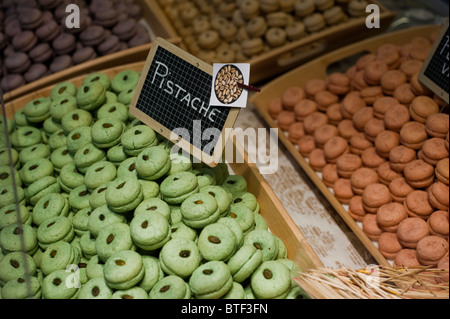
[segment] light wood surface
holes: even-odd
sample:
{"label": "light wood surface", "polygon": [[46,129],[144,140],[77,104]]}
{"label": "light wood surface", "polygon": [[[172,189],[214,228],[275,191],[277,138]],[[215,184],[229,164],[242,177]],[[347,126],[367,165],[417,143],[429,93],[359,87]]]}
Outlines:
{"label": "light wood surface", "polygon": [[[281,129],[268,113],[269,103],[275,98],[280,97],[282,92],[287,88],[293,85],[303,87],[308,80],[316,78],[326,78],[328,67],[340,61],[363,52],[374,52],[382,43],[395,43],[399,45],[407,43],[413,38],[417,36],[427,36],[434,31],[439,30],[439,26],[423,26],[395,32],[369,39],[334,51],[293,70],[274,80],[263,87],[261,93],[253,96],[251,101],[269,126]],[[380,252],[372,240],[368,237],[336,198],[330,189],[326,186],[318,175],[311,167],[306,160],[299,152],[295,145],[290,141],[286,135],[280,133],[279,138],[311,180],[351,229],[380,265],[390,266],[390,264]]]}

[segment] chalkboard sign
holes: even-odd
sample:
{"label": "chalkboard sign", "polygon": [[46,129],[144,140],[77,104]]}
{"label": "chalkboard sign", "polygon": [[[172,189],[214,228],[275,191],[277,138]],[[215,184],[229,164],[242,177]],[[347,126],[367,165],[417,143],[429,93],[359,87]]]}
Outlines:
{"label": "chalkboard sign", "polygon": [[226,141],[230,135],[231,130],[226,130],[233,127],[239,112],[239,108],[215,107],[210,105],[212,78],[212,66],[200,60],[173,44],[161,38],[157,38],[151,48],[130,106],[130,113],[162,135],[173,142],[179,147],[210,166],[216,166],[220,161]]}
{"label": "chalkboard sign", "polygon": [[449,102],[449,29],[448,31],[449,23],[447,20],[431,49],[429,54],[423,65],[419,75],[419,81],[448,104]]}

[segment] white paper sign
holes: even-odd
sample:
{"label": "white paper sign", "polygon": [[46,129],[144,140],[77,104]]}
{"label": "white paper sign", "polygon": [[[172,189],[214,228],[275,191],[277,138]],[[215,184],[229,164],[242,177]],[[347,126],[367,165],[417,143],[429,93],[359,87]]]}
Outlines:
{"label": "white paper sign", "polygon": [[247,104],[248,92],[249,91],[240,85],[248,85],[250,74],[250,64],[244,63],[239,63],[233,64],[229,63],[225,64],[215,63],[213,66],[213,79],[212,83],[210,105],[213,106],[234,107],[245,108]]}

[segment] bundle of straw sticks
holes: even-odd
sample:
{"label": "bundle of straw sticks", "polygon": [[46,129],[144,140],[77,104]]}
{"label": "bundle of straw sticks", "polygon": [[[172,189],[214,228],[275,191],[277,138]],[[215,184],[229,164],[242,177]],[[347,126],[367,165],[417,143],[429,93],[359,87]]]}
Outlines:
{"label": "bundle of straw sticks", "polygon": [[394,268],[379,266],[375,266],[370,268],[355,270],[348,268],[333,269],[327,268],[321,268],[299,273],[294,279],[303,290],[313,299],[449,299],[448,269],[439,269],[427,267],[401,268]]}

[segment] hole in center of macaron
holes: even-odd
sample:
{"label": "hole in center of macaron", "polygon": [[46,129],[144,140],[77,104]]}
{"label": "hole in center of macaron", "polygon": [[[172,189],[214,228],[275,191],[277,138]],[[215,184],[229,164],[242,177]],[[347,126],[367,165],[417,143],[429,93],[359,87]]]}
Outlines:
{"label": "hole in center of macaron", "polygon": [[31,171],[36,169],[37,167],[38,169],[38,165],[36,164],[29,167],[30,172]]}
{"label": "hole in center of macaron", "polygon": [[123,78],[124,81],[127,81],[128,80],[128,76],[126,75],[124,75]]}
{"label": "hole in center of macaron", "polygon": [[7,193],[8,191],[6,189],[2,190],[2,194],[1,192],[2,195]]}
{"label": "hole in center of macaron", "polygon": [[209,194],[214,197],[215,197],[216,194],[213,192],[209,192]]}
{"label": "hole in center of macaron", "polygon": [[116,189],[121,189],[125,186],[126,182],[123,182],[117,186]]}
{"label": "hole in center of macaron", "polygon": [[157,209],[157,206],[153,206],[148,208],[145,210],[153,211]]}
{"label": "hole in center of macaron", "polygon": [[50,257],[53,258],[55,258],[57,253],[57,251],[56,250],[52,250],[50,253]]}
{"label": "hole in center of macaron", "polygon": [[145,221],[141,223],[141,228],[146,229],[147,228],[149,223],[147,222],[149,221]]}
{"label": "hole in center of macaron", "polygon": [[39,100],[35,100],[33,103],[33,105],[38,105],[42,102]]}
{"label": "hole in center of macaron", "polygon": [[28,131],[23,135],[27,136],[31,135],[33,132],[32,131]]}
{"label": "hole in center of macaron", "polygon": [[47,228],[51,227],[56,224],[55,223],[54,221],[50,223],[47,225]]}
{"label": "hole in center of macaron", "polygon": [[60,278],[56,278],[52,281],[53,285],[58,286],[62,283],[62,280]]}
{"label": "hole in center of macaron", "polygon": [[254,247],[260,250],[262,250],[263,249],[261,245],[261,244],[255,242],[254,244],[253,242]]}
{"label": "hole in center of macaron", "polygon": [[273,276],[272,272],[268,269],[264,269],[263,274],[263,276],[267,279],[271,279]]}
{"label": "hole in center of macaron", "polygon": [[235,181],[227,181],[228,184],[232,185],[236,183]]}
{"label": "hole in center of macaron", "polygon": [[211,275],[213,272],[213,270],[211,269],[205,269],[201,272],[203,272],[203,274],[207,275]]}
{"label": "hole in center of macaron", "polygon": [[73,114],[72,117],[73,120],[79,120],[79,115],[77,114]]}
{"label": "hole in center of macaron", "polygon": [[231,212],[230,211],[229,216],[233,218],[237,218],[237,215],[235,213]]}
{"label": "hole in center of macaron", "polygon": [[159,291],[159,292],[163,293],[169,290],[170,289],[170,285],[166,285],[162,287]]}
{"label": "hole in center of macaron", "polygon": [[63,99],[60,103],[60,104],[64,104],[68,103],[69,100],[67,99]]}
{"label": "hole in center of macaron", "polygon": [[58,90],[59,95],[60,94],[61,94],[65,92],[66,91],[66,87],[64,86],[62,87]]}
{"label": "hole in center of macaron", "polygon": [[132,296],[128,294],[124,294],[124,296],[123,294],[121,298],[124,299],[134,299],[133,296]]}
{"label": "hole in center of macaron", "polygon": [[133,134],[138,135],[142,133],[140,130],[137,130],[133,132],[135,133]]}
{"label": "hole in center of macaron", "polygon": [[195,201],[195,204],[200,205],[198,204],[203,204],[203,201],[199,200]]}
{"label": "hole in center of macaron", "polygon": [[103,126],[103,128],[109,128],[113,127],[113,125],[109,123],[105,123],[101,126]]}
{"label": "hole in center of macaron", "polygon": [[89,153],[89,149],[85,149],[83,153],[85,155]]}
{"label": "hole in center of macaron", "polygon": [[182,250],[179,254],[180,257],[185,258],[189,257],[190,255],[190,251],[186,250]]}
{"label": "hole in center of macaron", "polygon": [[103,192],[108,188],[104,187],[102,188],[101,188],[96,192],[98,193],[102,193]]}
{"label": "hole in center of macaron", "polygon": [[116,265],[121,266],[127,265],[125,264],[127,263],[123,260],[119,259],[115,261]]}
{"label": "hole in center of macaron", "polygon": [[108,243],[106,244],[111,244],[111,243],[114,239],[115,238],[113,234],[110,234],[107,238],[106,242]]}
{"label": "hole in center of macaron", "polygon": [[81,197],[88,195],[90,193],[86,190],[85,190],[79,193],[80,198]]}
{"label": "hole in center of macaron", "polygon": [[112,113],[116,111],[116,107],[112,107],[109,109],[109,113]]}
{"label": "hole in center of macaron", "polygon": [[25,280],[23,278],[19,278],[17,279],[18,283],[25,283]]}
{"label": "hole in center of macaron", "polygon": [[21,227],[16,227],[13,232],[14,235],[19,235],[23,233],[23,231]]}
{"label": "hole in center of macaron", "polygon": [[242,198],[238,198],[234,200],[234,203],[239,203],[243,201],[243,199]]}
{"label": "hole in center of macaron", "polygon": [[135,170],[135,163],[132,163],[129,167],[128,169],[130,172]]}
{"label": "hole in center of macaron", "polygon": [[99,287],[98,286],[94,286],[91,291],[92,295],[95,297],[99,295],[100,291]]}
{"label": "hole in center of macaron", "polygon": [[48,201],[46,201],[43,206],[45,208],[47,208],[50,202]]}
{"label": "hole in center of macaron", "polygon": [[100,214],[99,216],[99,220],[101,221],[105,220],[105,218],[104,214]]}
{"label": "hole in center of macaron", "polygon": [[104,168],[105,167],[100,167],[96,169],[95,172],[99,172],[103,170]]}
{"label": "hole in center of macaron", "polygon": [[9,211],[8,209],[5,213],[5,215],[15,212],[15,210],[11,209]]}
{"label": "hole in center of macaron", "polygon": [[180,179],[179,178],[176,177],[172,180],[176,181]]}
{"label": "hole in center of macaron", "polygon": [[149,156],[147,155],[143,155],[142,158],[143,160],[147,161],[149,158]]}
{"label": "hole in center of macaron", "polygon": [[16,268],[16,269],[20,267],[20,263],[16,260],[15,259],[11,259],[10,261],[10,265],[14,268]]}
{"label": "hole in center of macaron", "polygon": [[208,241],[214,244],[220,244],[221,242],[221,240],[216,236],[211,235],[208,237]]}
{"label": "hole in center of macaron", "polygon": [[88,86],[86,86],[83,88],[83,92],[86,93],[90,90],[90,87]]}
{"label": "hole in center of macaron", "polygon": [[0,175],[0,179],[3,180],[4,180],[9,177],[9,174],[5,172],[1,174]]}

